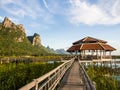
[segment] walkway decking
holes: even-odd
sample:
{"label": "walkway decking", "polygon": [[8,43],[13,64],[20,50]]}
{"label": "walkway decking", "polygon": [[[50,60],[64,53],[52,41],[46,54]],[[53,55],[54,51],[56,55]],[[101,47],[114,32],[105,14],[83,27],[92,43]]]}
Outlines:
{"label": "walkway decking", "polygon": [[60,84],[58,89],[56,90],[83,90],[83,85],[82,78],[80,74],[79,67],[79,63],[76,61],[75,61],[71,68],[67,71]]}

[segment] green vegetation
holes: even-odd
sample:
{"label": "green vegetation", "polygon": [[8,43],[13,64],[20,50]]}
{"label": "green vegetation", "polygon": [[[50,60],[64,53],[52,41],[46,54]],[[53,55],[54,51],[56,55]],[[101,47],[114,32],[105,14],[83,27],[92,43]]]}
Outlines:
{"label": "green vegetation", "polygon": [[[40,46],[33,46],[30,42],[26,36],[24,32],[23,32],[18,28],[11,28],[13,27],[8,28],[4,27],[1,23],[0,25],[0,56],[18,56],[25,55],[23,56],[28,55],[32,55],[36,56],[45,55],[50,55],[50,52],[43,46],[38,47]],[[21,40],[21,42],[17,42],[20,40]]]}
{"label": "green vegetation", "polygon": [[87,72],[91,79],[91,80],[96,82],[96,89],[98,90],[102,90],[100,89],[105,90],[119,90],[118,81],[114,79],[111,77],[109,76],[113,75],[114,72],[112,72],[113,70],[111,68],[107,67],[100,67],[94,66],[90,66],[87,68]]}
{"label": "green vegetation", "polygon": [[120,59],[120,56],[118,55],[114,56],[111,57],[114,59]]}
{"label": "green vegetation", "polygon": [[34,79],[37,78],[53,69],[54,68],[61,64],[61,62],[57,63],[59,62],[53,62],[55,63],[51,64],[44,62],[35,62],[33,63],[27,63],[29,64],[22,63],[14,64],[16,63],[5,64],[1,64],[0,67],[0,90],[16,90],[21,87],[30,82]]}

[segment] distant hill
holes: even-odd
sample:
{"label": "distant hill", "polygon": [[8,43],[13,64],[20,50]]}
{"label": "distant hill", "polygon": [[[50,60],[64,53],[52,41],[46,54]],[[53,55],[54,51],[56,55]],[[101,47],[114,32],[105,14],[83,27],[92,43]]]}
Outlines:
{"label": "distant hill", "polygon": [[63,49],[57,49],[54,51],[58,54],[70,54],[67,52]]}
{"label": "distant hill", "polygon": [[54,50],[54,49],[49,47],[48,45],[47,48],[49,51],[50,52],[58,54],[70,54],[63,49],[58,49]]}
{"label": "distant hill", "polygon": [[52,53],[56,53],[57,54],[54,49],[49,47],[48,45],[47,47],[46,47],[48,51]]}
{"label": "distant hill", "polygon": [[41,42],[40,35],[36,33],[32,36],[28,36],[27,38],[25,31],[25,30],[22,24],[17,25],[10,20],[9,20],[6,16],[4,20],[1,24],[0,22],[0,56],[12,56],[16,55],[14,56],[21,55],[42,55],[51,54],[51,52],[43,46],[42,46]]}

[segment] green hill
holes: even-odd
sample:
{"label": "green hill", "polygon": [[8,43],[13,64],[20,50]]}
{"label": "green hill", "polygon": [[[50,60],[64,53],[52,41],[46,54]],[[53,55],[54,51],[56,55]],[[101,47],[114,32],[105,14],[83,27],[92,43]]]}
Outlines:
{"label": "green hill", "polygon": [[[23,25],[19,24],[21,25],[16,25],[12,22],[6,17],[2,23],[0,23],[0,56],[18,56],[23,55],[21,56],[25,55],[23,56],[28,55],[46,55],[51,53],[43,46],[41,44],[40,42],[39,42],[38,41],[36,45],[36,42],[34,42],[34,44],[33,45],[26,36],[25,31]],[[39,38],[40,37],[35,37],[34,41],[35,40],[36,41],[37,40],[39,41]],[[36,36],[36,34],[34,35]],[[39,45],[38,42],[39,43],[40,43]]]}

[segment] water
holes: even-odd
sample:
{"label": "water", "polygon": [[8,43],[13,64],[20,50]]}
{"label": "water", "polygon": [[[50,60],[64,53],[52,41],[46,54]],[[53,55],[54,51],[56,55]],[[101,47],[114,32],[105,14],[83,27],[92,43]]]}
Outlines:
{"label": "water", "polygon": [[52,64],[54,64],[56,62],[60,62],[62,61],[58,61],[52,60],[54,61],[47,61],[47,63]]}
{"label": "water", "polygon": [[[106,64],[107,67],[111,67],[112,65],[112,69],[119,68],[120,68],[120,63],[116,63],[116,64],[112,62],[111,65],[109,62],[107,63]],[[120,80],[120,71],[118,75],[115,75],[111,76],[112,78],[116,78],[119,82]],[[101,63],[99,63],[94,65],[98,66],[96,65],[101,66]],[[115,61],[120,61],[120,59],[115,59]],[[89,66],[88,62],[87,64],[86,62],[86,66]]]}
{"label": "water", "polygon": [[[113,62],[112,61],[110,65],[110,62],[106,63],[106,66],[111,67],[112,65],[113,70],[115,68],[120,68],[120,63],[113,63],[114,61]],[[116,61],[120,61],[120,59],[115,59],[115,61]],[[101,66],[101,63],[98,63],[98,66]],[[113,58],[113,60],[114,60],[114,59]],[[96,63],[96,65],[97,65],[97,64]]]}
{"label": "water", "polygon": [[119,82],[120,80],[120,75],[116,76],[112,76],[112,78],[114,78],[118,80]]}
{"label": "water", "polygon": [[[115,75],[111,77],[118,79],[116,80],[120,81],[120,72],[119,75]],[[116,63],[117,68],[120,68],[120,63]],[[120,61],[120,59],[115,59],[116,61]]]}
{"label": "water", "polygon": [[[120,68],[120,63],[116,63],[117,68]],[[115,59],[115,61],[120,61],[120,59]],[[115,65],[115,64],[114,63],[114,65]]]}

